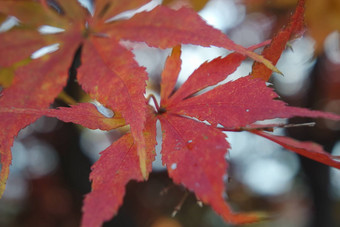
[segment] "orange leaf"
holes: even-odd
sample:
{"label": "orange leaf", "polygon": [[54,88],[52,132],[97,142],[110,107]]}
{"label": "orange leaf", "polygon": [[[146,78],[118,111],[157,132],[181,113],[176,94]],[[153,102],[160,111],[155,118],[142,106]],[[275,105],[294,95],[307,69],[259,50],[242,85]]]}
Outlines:
{"label": "orange leaf", "polygon": [[114,16],[126,11],[136,9],[142,6],[151,1],[152,0],[127,0],[121,1],[101,0],[97,0],[96,2],[95,0],[95,5],[96,9],[94,17],[99,20],[101,20],[105,21],[109,19]]}

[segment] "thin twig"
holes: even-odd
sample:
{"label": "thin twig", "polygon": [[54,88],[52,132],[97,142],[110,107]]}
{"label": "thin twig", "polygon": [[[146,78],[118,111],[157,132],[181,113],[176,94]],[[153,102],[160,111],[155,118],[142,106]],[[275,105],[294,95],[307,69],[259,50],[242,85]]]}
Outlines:
{"label": "thin twig", "polygon": [[292,124],[279,124],[261,125],[251,125],[248,127],[230,128],[230,129],[222,127],[218,127],[216,128],[222,131],[233,132],[249,131],[256,130],[272,131],[271,132],[275,129],[273,128],[284,128],[303,127],[313,127],[317,124],[314,122],[306,122],[308,123]]}
{"label": "thin twig", "polygon": [[188,191],[185,191],[185,193],[178,204],[174,209],[174,210],[171,215],[171,217],[175,217],[178,212],[178,210],[179,212],[181,208],[187,198],[189,194]]}

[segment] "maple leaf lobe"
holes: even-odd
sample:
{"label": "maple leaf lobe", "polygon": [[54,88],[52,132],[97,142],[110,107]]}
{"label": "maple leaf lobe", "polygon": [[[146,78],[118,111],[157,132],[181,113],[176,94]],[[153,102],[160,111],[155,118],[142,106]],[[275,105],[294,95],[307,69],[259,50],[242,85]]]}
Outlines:
{"label": "maple leaf lobe", "polygon": [[[131,180],[141,181],[145,179],[140,167],[140,158],[138,154],[138,149],[130,132],[122,137],[101,153],[100,159],[93,165],[90,177],[92,181],[92,191],[86,196],[83,207],[84,214],[82,220],[82,227],[93,227],[100,226],[103,222],[111,219],[117,212],[119,207],[122,203],[125,192],[125,185]],[[151,162],[155,159],[156,133],[156,119],[150,108],[148,108],[147,117],[143,134],[145,137],[146,147],[145,145],[146,161],[146,171],[151,172],[152,168]]]}

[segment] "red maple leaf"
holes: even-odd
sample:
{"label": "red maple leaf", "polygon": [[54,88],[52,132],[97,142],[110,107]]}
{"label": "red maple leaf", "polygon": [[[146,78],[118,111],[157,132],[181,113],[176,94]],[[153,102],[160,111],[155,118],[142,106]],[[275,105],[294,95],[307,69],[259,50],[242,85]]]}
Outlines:
{"label": "red maple leaf", "polygon": [[[17,1],[3,0],[0,4],[0,13],[5,15],[14,16],[19,20],[19,24],[8,31],[0,33],[0,85],[6,88],[1,92],[0,104],[3,107],[32,108],[47,108],[62,90],[67,82],[69,68],[76,50],[82,46],[81,64],[77,78],[81,86],[92,98],[97,100],[105,106],[121,113],[127,124],[131,125],[131,133],[137,145],[140,158],[140,164],[145,179],[147,175],[145,167],[145,156],[143,132],[146,117],[145,100],[144,96],[147,77],[145,69],[139,66],[135,60],[132,52],[121,45],[120,40],[128,40],[138,42],[144,42],[151,46],[162,48],[167,48],[182,44],[193,44],[205,46],[213,45],[230,49],[249,56],[265,64],[275,70],[272,64],[264,58],[234,43],[224,34],[208,25],[192,9],[173,10],[163,6],[159,6],[148,12],[141,12],[127,20],[107,20],[125,11],[138,8],[150,1],[148,0],[129,0],[119,1],[99,0],[95,2],[95,11],[93,16],[75,0],[42,0],[38,1],[28,0],[21,0]],[[1,118],[12,119],[0,124],[1,129],[11,124],[11,130],[0,133],[1,172],[0,191],[0,197],[3,193],[8,175],[8,168],[11,162],[11,155],[10,148],[19,130],[36,120],[33,116],[16,116],[4,114]],[[54,45],[58,50],[54,53],[38,58],[31,54],[46,45]],[[59,29],[56,34],[47,34],[41,32],[46,25],[55,27]]]}
{"label": "red maple leaf", "polygon": [[162,148],[163,162],[167,167],[170,176],[177,183],[181,183],[194,192],[199,199],[207,203],[228,222],[240,224],[259,220],[261,216],[254,214],[233,214],[230,210],[223,198],[224,186],[223,177],[226,172],[227,164],[224,160],[225,155],[229,146],[222,131],[238,131],[247,130],[276,142],[288,149],[333,167],[340,168],[340,163],[327,153],[319,146],[312,143],[300,142],[284,137],[279,137],[262,132],[259,128],[273,127],[273,125],[260,125],[252,126],[255,121],[278,118],[287,118],[295,116],[322,117],[340,121],[340,116],[332,114],[295,107],[290,107],[280,100],[275,100],[278,96],[266,85],[265,81],[247,76],[216,87],[202,94],[194,95],[199,91],[207,87],[202,81],[203,76],[207,78],[207,86],[215,85],[236,69],[243,59],[235,60],[234,54],[202,64],[176,92],[172,93],[180,65],[179,50],[175,49],[168,59],[162,76],[161,105],[158,109],[158,116],[160,120],[163,134],[163,144]]}

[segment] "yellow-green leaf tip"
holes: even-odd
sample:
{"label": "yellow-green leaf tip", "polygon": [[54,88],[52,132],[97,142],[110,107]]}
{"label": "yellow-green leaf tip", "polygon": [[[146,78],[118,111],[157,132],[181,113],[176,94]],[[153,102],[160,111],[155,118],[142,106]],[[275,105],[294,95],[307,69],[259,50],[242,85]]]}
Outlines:
{"label": "yellow-green leaf tip", "polygon": [[254,212],[253,214],[257,216],[258,217],[258,221],[263,221],[270,220],[274,218],[273,214],[271,214],[267,212]]}
{"label": "yellow-green leaf tip", "polygon": [[9,168],[7,167],[6,169],[6,166],[2,165],[2,167],[0,175],[0,199],[3,195],[6,187],[6,183],[8,178],[9,172]]}

